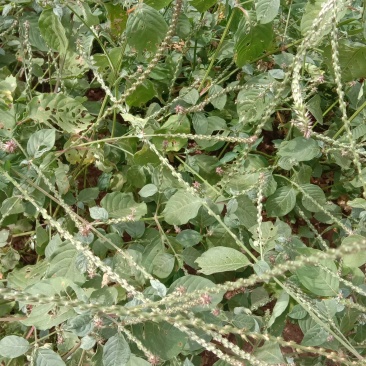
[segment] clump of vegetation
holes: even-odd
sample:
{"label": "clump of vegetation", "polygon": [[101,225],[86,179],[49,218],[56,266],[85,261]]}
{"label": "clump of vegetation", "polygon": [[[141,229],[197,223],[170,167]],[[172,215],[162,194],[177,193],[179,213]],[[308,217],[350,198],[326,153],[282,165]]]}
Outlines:
{"label": "clump of vegetation", "polygon": [[338,0],[225,0],[29,1],[3,2],[0,25],[0,361],[4,365],[196,365],[364,365],[366,334],[365,236],[366,196],[365,105],[366,49],[365,2]]}

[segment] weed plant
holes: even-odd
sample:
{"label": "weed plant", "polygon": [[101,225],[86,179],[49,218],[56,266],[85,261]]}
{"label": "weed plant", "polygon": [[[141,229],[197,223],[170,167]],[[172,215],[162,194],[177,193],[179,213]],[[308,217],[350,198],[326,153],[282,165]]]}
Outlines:
{"label": "weed plant", "polygon": [[366,319],[365,265],[366,261],[366,123],[366,21],[365,1],[325,0],[222,0],[30,1],[1,1],[0,42],[0,361],[2,365],[100,365],[104,366],[185,365],[247,366],[282,365],[317,366],[365,365]]}

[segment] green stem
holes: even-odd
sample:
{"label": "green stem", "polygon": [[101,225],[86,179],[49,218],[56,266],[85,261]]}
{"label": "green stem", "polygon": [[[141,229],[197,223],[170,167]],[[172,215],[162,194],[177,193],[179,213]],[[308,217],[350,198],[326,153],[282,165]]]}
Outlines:
{"label": "green stem", "polygon": [[229,30],[230,25],[233,19],[234,11],[235,10],[233,10],[227,23],[219,43],[213,56],[212,56],[210,64],[203,78],[199,87],[198,88],[199,92],[203,87],[205,82],[211,70],[214,65],[216,58],[219,52],[220,51],[225,38]]}
{"label": "green stem", "polygon": [[[350,123],[357,117],[366,106],[366,100],[354,113],[351,117],[350,116],[349,123]],[[342,132],[343,132],[345,128],[344,124],[340,129],[333,137],[333,139],[337,139]]]}

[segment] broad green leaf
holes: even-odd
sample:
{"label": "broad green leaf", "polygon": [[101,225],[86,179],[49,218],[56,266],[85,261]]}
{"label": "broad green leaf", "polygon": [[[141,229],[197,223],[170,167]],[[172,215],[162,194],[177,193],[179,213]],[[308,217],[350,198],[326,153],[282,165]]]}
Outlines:
{"label": "broad green leaf", "polygon": [[185,248],[191,247],[197,244],[202,240],[202,235],[198,232],[194,230],[188,229],[180,232],[176,237],[177,241],[182,244]]}
{"label": "broad green leaf", "polygon": [[68,307],[57,307],[56,309],[56,304],[43,304],[35,306],[32,310],[30,314],[27,319],[21,321],[22,324],[29,326],[34,326],[40,330],[46,330],[56,326],[70,319],[74,318],[76,314],[74,310]]}
{"label": "broad green leaf", "polygon": [[199,93],[197,89],[191,89],[187,94],[187,88],[182,88],[180,92],[180,98],[184,101],[189,104],[194,105],[196,104],[199,98]]}
{"label": "broad green leaf", "polygon": [[144,3],[157,10],[159,10],[165,7],[171,3],[173,1],[171,0],[144,0]]}
{"label": "broad green leaf", "polygon": [[166,278],[170,275],[174,268],[175,258],[172,254],[166,253],[161,253],[154,258],[152,270],[152,274],[159,278]]}
{"label": "broad green leaf", "polygon": [[127,193],[115,192],[113,193],[108,193],[101,201],[101,205],[108,213],[110,218],[118,218],[130,216],[135,220],[138,220],[147,213],[147,208],[145,203],[139,203],[135,202],[132,193]]}
{"label": "broad green leaf", "polygon": [[81,339],[81,343],[80,348],[84,350],[88,350],[92,349],[95,345],[96,343],[96,339],[94,337],[87,335]]}
{"label": "broad green leaf", "polygon": [[15,126],[17,121],[16,119],[16,115],[14,107],[12,104],[11,108],[7,108],[7,110],[4,110],[0,108],[0,122],[1,120],[0,127],[0,136],[8,138],[12,137],[12,131]]}
{"label": "broad green leaf", "polygon": [[229,271],[233,271],[250,265],[250,262],[245,255],[237,250],[230,248],[221,246],[217,246],[209,249],[201,256],[194,261],[201,267],[200,273],[201,272],[206,275],[210,275],[210,274]]}
{"label": "broad green leaf", "polygon": [[286,309],[289,303],[290,296],[285,292],[287,291],[282,291],[282,292],[275,305],[273,309],[271,317],[267,325],[269,327],[275,322],[276,318],[280,316]]}
{"label": "broad green leaf", "polygon": [[99,220],[104,221],[108,219],[109,217],[108,213],[105,208],[94,206],[96,207],[91,207],[89,210],[91,218],[92,218],[95,220]]}
{"label": "broad green leaf", "polygon": [[200,12],[202,13],[209,9],[211,7],[216,4],[217,0],[190,0],[190,4],[194,7]]}
{"label": "broad green leaf", "polygon": [[304,339],[300,343],[305,346],[318,346],[326,341],[329,334],[323,327],[317,323],[309,316],[305,319],[299,320],[299,325],[304,335]]}
{"label": "broad green leaf", "polygon": [[287,156],[298,161],[298,162],[305,161],[309,161],[316,157],[320,152],[320,148],[317,142],[311,138],[307,139],[303,137],[297,137],[289,141],[282,142],[279,148],[278,153],[279,156],[283,157]]}
{"label": "broad green leaf", "polygon": [[[323,191],[319,186],[311,184],[305,184],[301,185],[301,187],[306,193],[320,205],[323,207],[326,203],[326,199],[325,195]],[[318,212],[322,211],[321,209],[308,198],[304,195],[302,195],[302,203],[305,208],[311,212]]]}
{"label": "broad green leaf", "polygon": [[[327,268],[329,270],[326,270],[318,266],[312,265],[305,265],[297,269],[295,273],[296,273],[298,279],[304,287],[316,295],[321,296],[337,296],[339,289],[339,281],[337,277],[337,268],[333,261],[329,260],[319,260],[319,264]],[[311,250],[307,249],[302,251],[303,255],[307,255],[316,253],[316,250]],[[333,275],[329,274],[333,272]]]}
{"label": "broad green leaf", "polygon": [[5,199],[2,203],[0,210],[1,215],[7,215],[23,213],[25,208],[23,203],[21,199],[18,197],[12,197]]}
{"label": "broad green leaf", "polygon": [[50,151],[53,147],[55,143],[55,137],[56,137],[54,129],[44,129],[38,131],[31,135],[28,141],[27,146],[27,151],[28,155],[32,158],[38,158],[42,156],[45,152]]}
{"label": "broad green leaf", "polygon": [[128,16],[126,10],[123,8],[121,4],[104,3],[103,1],[103,3],[107,11],[108,17],[108,19],[110,23],[110,30],[113,36],[117,37],[121,35],[125,29],[126,27]]}
{"label": "broad green leaf", "polygon": [[[223,94],[211,100],[211,103],[215,108],[220,110],[224,109],[225,106],[227,101],[227,95],[225,94]],[[222,91],[224,89],[220,86],[218,85],[214,85],[209,89],[208,96],[210,97]]]}
{"label": "broad green leaf", "polygon": [[28,105],[29,117],[30,118],[37,122],[47,124],[52,123],[66,132],[71,133],[78,133],[86,129],[90,124],[93,118],[92,116],[88,114],[86,109],[82,104],[85,98],[72,98],[61,93],[55,94],[45,94],[47,93],[34,97]]}
{"label": "broad green leaf", "polygon": [[131,354],[131,356],[129,360],[126,365],[127,366],[151,366],[151,364],[143,358],[137,357],[135,355]]}
{"label": "broad green leaf", "polygon": [[[312,1],[308,1],[305,7],[305,10],[301,20],[300,30],[303,35],[314,30],[313,26],[314,22],[319,19],[319,14],[327,0],[314,0]],[[322,29],[320,33],[319,39],[328,34],[331,30],[332,24],[331,25],[332,11],[331,7],[330,10],[326,12],[321,22],[324,27]],[[337,0],[338,6],[342,10],[337,13],[337,21],[343,18],[346,12],[345,0]]]}
{"label": "broad green leaf", "polygon": [[128,44],[140,53],[146,51],[152,51],[156,50],[159,44],[165,36],[168,29],[168,27],[162,15],[155,9],[148,5],[140,2],[129,16],[126,28],[126,35]]}
{"label": "broad green leaf", "polygon": [[7,241],[9,236],[9,230],[2,229],[4,230],[0,230],[0,248],[3,247],[7,245]]}
{"label": "broad green leaf", "polygon": [[273,28],[270,23],[266,24],[260,24],[254,25],[248,22],[244,16],[238,26],[238,30],[235,35],[236,42],[235,46],[236,54],[236,63],[239,68],[250,62],[261,55],[270,45],[272,41],[273,35]]}
{"label": "broad green leaf", "polygon": [[[362,250],[357,252],[343,255],[343,264],[348,267],[352,268],[356,268],[361,266],[366,263],[366,250]],[[360,244],[366,241],[366,237],[359,235],[351,235],[345,238],[344,238],[341,245],[345,247],[356,244],[356,243]]]}
{"label": "broad green leaf", "polygon": [[67,174],[69,170],[69,165],[58,162],[59,166],[55,170],[55,174],[56,182],[59,192],[63,195],[67,193],[69,191],[70,185]]}
{"label": "broad green leaf", "polygon": [[[192,275],[186,275],[173,282],[170,287],[167,294],[171,294],[183,289],[184,292],[189,293],[202,290],[207,289],[207,290],[216,286],[213,282],[203,277]],[[194,306],[191,310],[195,312],[207,311],[213,308],[222,301],[223,296],[225,291],[218,293],[212,293],[208,295],[211,297],[211,303],[208,305],[200,305]]]}
{"label": "broad green leaf", "polygon": [[321,98],[319,94],[316,94],[306,103],[307,107],[310,112],[315,118],[318,123],[323,124],[323,113],[321,107]]}
{"label": "broad green leaf", "polygon": [[271,22],[277,15],[279,10],[280,4],[280,0],[258,0],[256,3],[256,13],[257,21],[261,24],[266,24]]}
{"label": "broad green leaf", "polygon": [[264,362],[268,365],[275,364],[280,364],[285,362],[280,347],[278,343],[271,341],[266,341],[263,346],[260,347],[255,350],[254,355],[258,360]]}
{"label": "broad green leaf", "polygon": [[[339,60],[338,67],[340,67],[342,81],[347,82],[362,78],[366,75],[366,47],[364,44],[351,42],[348,40],[340,40],[338,48],[339,56]],[[324,63],[329,66],[333,73],[334,71],[333,67],[332,54],[333,52],[330,46],[327,46],[324,51]]]}
{"label": "broad green leaf", "polygon": [[108,339],[107,343],[104,345],[103,352],[103,366],[122,366],[126,365],[130,358],[131,353],[130,348],[128,344],[122,334],[116,334],[116,335]]}
{"label": "broad green leaf", "polygon": [[0,355],[7,358],[16,358],[26,353],[30,347],[29,342],[25,339],[21,337],[13,335],[9,336],[6,336],[0,340]]}
{"label": "broad green leaf", "polygon": [[256,220],[257,210],[255,206],[248,196],[244,195],[240,195],[242,196],[237,197],[238,208],[236,209],[235,214],[238,218],[239,221],[241,225],[248,229],[254,225],[255,225],[257,221]]}
{"label": "broad green leaf", "polygon": [[269,92],[269,85],[270,81],[266,78],[252,78],[248,83],[246,88],[240,91],[237,97],[237,110],[241,123],[246,124],[259,120],[273,98],[273,94]]}
{"label": "broad green leaf", "polygon": [[266,208],[268,216],[273,217],[279,217],[283,216],[287,214],[295,207],[296,201],[296,191],[292,188],[288,186],[283,186],[276,190],[276,192],[270,196],[268,198],[266,202]]}
{"label": "broad green leaf", "polygon": [[179,190],[169,199],[163,212],[164,219],[168,224],[175,225],[181,225],[185,224],[190,220],[196,217],[201,206],[202,206],[202,202],[200,198],[189,193],[185,191]]}
{"label": "broad green leaf", "polygon": [[97,199],[98,195],[99,195],[99,191],[98,187],[94,187],[92,188],[86,188],[80,191],[77,198],[78,198],[78,201],[83,202],[88,202]]}
{"label": "broad green leaf", "polygon": [[139,191],[139,195],[144,198],[150,197],[154,195],[154,194],[158,192],[158,188],[153,184],[147,184]]}
{"label": "broad green leaf", "polygon": [[76,259],[78,255],[78,251],[70,242],[66,241],[59,244],[53,253],[50,262],[50,266],[47,272],[47,278],[58,277],[63,277],[71,280],[77,283],[83,283],[85,279],[83,274],[78,270],[75,264]]}
{"label": "broad green leaf", "polygon": [[48,348],[39,348],[36,353],[35,361],[35,365],[38,366],[66,366],[65,362],[62,359],[57,353],[52,350]]}
{"label": "broad green leaf", "polygon": [[58,17],[53,11],[53,9],[46,9],[42,11],[38,21],[40,31],[43,38],[46,42],[53,50],[62,54],[65,54],[68,47],[68,39],[64,28],[61,22]]}
{"label": "broad green leaf", "polygon": [[307,312],[301,305],[297,304],[292,309],[290,313],[287,315],[293,319],[301,319],[306,318],[304,317],[308,314]]}
{"label": "broad green leaf", "polygon": [[[137,86],[135,90],[129,94],[129,95],[126,99],[126,103],[130,106],[140,107],[147,102],[153,98],[156,94],[155,88],[153,83],[149,80],[145,80],[141,85]],[[129,84],[127,84],[127,89],[129,86]]]}
{"label": "broad green leaf", "polygon": [[[188,119],[185,115],[173,115],[158,129],[154,132],[158,134],[163,134],[167,133],[169,134],[190,133],[190,123]],[[178,151],[182,149],[186,145],[188,140],[186,138],[176,137],[153,137],[152,141],[158,149],[165,151]]]}
{"label": "broad green leaf", "polygon": [[148,321],[141,325],[133,326],[133,333],[136,338],[142,341],[144,346],[153,354],[157,356],[161,359],[168,360],[174,358],[180,353],[181,353],[186,342],[188,336],[173,325],[163,321],[157,323]]}

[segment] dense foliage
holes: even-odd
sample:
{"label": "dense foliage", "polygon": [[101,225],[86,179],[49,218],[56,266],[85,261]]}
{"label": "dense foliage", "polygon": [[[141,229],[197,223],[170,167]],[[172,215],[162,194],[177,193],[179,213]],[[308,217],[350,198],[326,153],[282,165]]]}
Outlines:
{"label": "dense foliage", "polygon": [[324,0],[173,0],[80,1],[20,0],[1,2],[0,35],[0,357],[1,365],[183,365],[365,365],[366,321],[365,242],[366,198],[366,94],[366,1]]}

